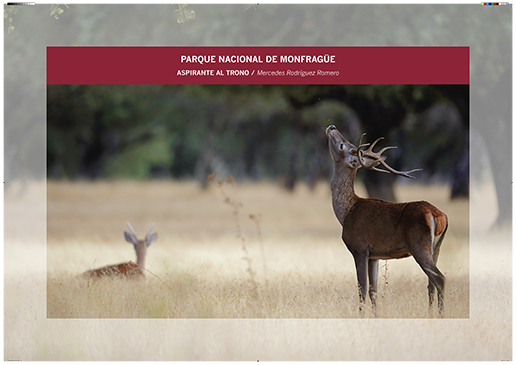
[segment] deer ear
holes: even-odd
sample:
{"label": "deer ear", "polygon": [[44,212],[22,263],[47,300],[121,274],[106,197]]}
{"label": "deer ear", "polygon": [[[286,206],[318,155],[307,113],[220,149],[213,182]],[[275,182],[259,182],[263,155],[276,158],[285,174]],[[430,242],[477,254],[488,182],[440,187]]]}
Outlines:
{"label": "deer ear", "polygon": [[137,245],[137,238],[133,235],[129,233],[124,231],[124,234],[126,241],[135,245]]}
{"label": "deer ear", "polygon": [[155,242],[156,242],[157,238],[157,233],[152,234],[150,237],[149,236],[146,240],[146,245],[148,246]]}

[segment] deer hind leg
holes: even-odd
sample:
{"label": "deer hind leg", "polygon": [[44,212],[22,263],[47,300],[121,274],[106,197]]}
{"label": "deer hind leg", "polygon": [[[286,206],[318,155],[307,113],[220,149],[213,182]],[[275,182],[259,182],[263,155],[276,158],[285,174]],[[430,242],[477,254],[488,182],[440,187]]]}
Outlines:
{"label": "deer hind leg", "polygon": [[444,295],[445,277],[433,263],[428,270],[423,269],[429,278],[429,286],[430,306],[432,306],[434,298],[434,288],[437,289],[438,305],[439,314],[442,314],[444,307]]}
{"label": "deer hind leg", "polygon": [[414,257],[420,266],[427,276],[429,280],[428,289],[430,306],[432,306],[434,298],[435,289],[437,289],[438,302],[439,314],[442,314],[444,307],[444,297],[445,277],[439,270],[433,261],[432,254],[424,255],[414,255]]}
{"label": "deer hind leg", "polygon": [[432,283],[430,279],[429,278],[427,289],[428,287],[429,303],[429,313],[431,313],[431,309],[432,311],[435,295],[435,287]]}
{"label": "deer hind leg", "polygon": [[[444,232],[443,234],[434,238],[433,244],[432,249],[433,247],[432,258],[434,265],[436,265],[438,260],[440,249],[440,247],[444,237]],[[433,306],[433,305],[435,297],[435,286],[429,278],[428,290],[429,298],[429,302],[430,310]],[[439,308],[443,308],[441,304],[439,304]],[[442,297],[441,300],[442,302]]]}
{"label": "deer hind leg", "polygon": [[[445,278],[443,274],[438,270],[436,266],[434,271],[436,271],[439,275],[440,273],[440,280],[442,283],[442,289],[443,290],[439,291],[439,287],[437,287],[438,291],[438,303],[439,313],[442,314],[444,303],[443,304],[444,298],[444,292]],[[438,258],[441,244],[444,238],[445,232],[441,235],[435,238],[435,242],[433,256],[433,262],[435,266],[437,263]],[[432,296],[430,305],[433,301],[433,296]],[[434,286],[436,286],[435,283]]]}
{"label": "deer hind leg", "polygon": [[430,256],[425,250],[423,253],[424,258],[422,258],[422,262],[427,262],[424,267],[420,264],[423,270],[427,275],[429,279],[428,285],[429,305],[429,310],[431,314],[435,296],[435,290],[437,287],[438,295],[438,301],[439,313],[442,314],[443,306],[444,287],[445,279],[444,275],[438,270],[436,266],[438,259],[441,245],[448,227],[447,220],[442,217],[443,216],[436,217],[432,214],[426,214],[426,220],[430,230],[430,243],[429,247],[430,251]]}
{"label": "deer hind leg", "polygon": [[371,259],[370,258],[368,264],[369,286],[369,296],[371,300],[372,305],[375,317],[376,317],[377,312],[376,307],[377,289],[378,273],[378,268],[379,260]]}

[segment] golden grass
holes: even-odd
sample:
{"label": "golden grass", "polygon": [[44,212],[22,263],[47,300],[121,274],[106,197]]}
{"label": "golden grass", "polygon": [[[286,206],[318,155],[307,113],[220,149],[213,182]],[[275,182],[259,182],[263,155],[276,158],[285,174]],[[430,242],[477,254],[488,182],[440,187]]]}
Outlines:
{"label": "golden grass", "polygon": [[[327,279],[329,278],[291,274],[268,281],[266,285],[260,285],[256,293],[250,281],[236,279],[226,280],[219,278],[213,282],[196,277],[186,273],[165,274],[165,281],[150,277],[145,281],[106,279],[96,282],[56,275],[49,278],[47,284],[48,318],[361,318],[357,309],[357,298],[353,277]],[[412,279],[399,278],[396,283],[381,287],[378,303],[378,318],[395,318],[401,315],[406,318],[415,318],[438,317],[436,311],[429,313],[428,308],[425,282]],[[468,277],[453,277],[448,282],[452,289],[447,292],[445,318],[459,318],[468,313],[469,292]],[[366,308],[364,316],[372,317],[371,309]]]}
{"label": "golden grass", "polygon": [[[340,239],[340,226],[333,214],[328,186],[320,183],[312,192],[304,185],[291,194],[272,184],[223,183],[219,181],[203,192],[195,183],[148,182],[144,183],[122,182],[75,183],[53,182],[48,183],[47,300],[47,316],[51,318],[359,318],[354,262]],[[426,198],[450,214],[450,228],[442,250],[439,266],[448,279],[445,317],[466,319],[469,315],[468,214],[468,201],[449,202],[447,188],[406,186],[397,190],[400,199]],[[378,312],[379,318],[421,318],[435,316],[428,309],[427,278],[412,258],[390,262],[380,270]],[[91,268],[134,259],[134,249],[121,238],[126,219],[143,235],[151,222],[155,222],[159,237],[158,242],[149,248],[147,262],[147,280],[140,282],[114,280],[88,281],[74,276]],[[365,317],[373,316],[368,307]]]}

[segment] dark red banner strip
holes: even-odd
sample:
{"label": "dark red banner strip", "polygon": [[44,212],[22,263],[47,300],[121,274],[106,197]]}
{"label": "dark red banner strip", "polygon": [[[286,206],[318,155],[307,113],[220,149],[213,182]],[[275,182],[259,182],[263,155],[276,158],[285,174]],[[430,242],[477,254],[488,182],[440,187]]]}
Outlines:
{"label": "dark red banner strip", "polygon": [[469,84],[469,47],[47,47],[47,84]]}

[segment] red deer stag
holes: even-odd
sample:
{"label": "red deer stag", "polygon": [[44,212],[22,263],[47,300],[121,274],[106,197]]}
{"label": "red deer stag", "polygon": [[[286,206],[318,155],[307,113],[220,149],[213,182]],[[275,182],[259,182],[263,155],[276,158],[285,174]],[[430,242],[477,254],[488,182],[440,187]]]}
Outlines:
{"label": "red deer stag", "polygon": [[136,252],[137,262],[135,263],[131,261],[123,263],[105,266],[100,268],[88,271],[84,273],[85,277],[139,277],[145,276],[144,272],[145,268],[145,259],[148,246],[157,240],[157,233],[150,234],[154,226],[154,223],[152,223],[146,235],[144,240],[138,240],[135,232],[128,221],[127,225],[132,233],[124,232],[125,239],[129,242],[133,244]]}
{"label": "red deer stag", "polygon": [[[332,203],[335,214],[342,227],[342,239],[354,258],[356,267],[358,281],[360,304],[359,308],[361,313],[366,299],[366,293],[369,275],[369,295],[375,316],[376,312],[377,281],[378,275],[378,260],[397,259],[413,256],[429,279],[428,289],[430,309],[434,300],[435,287],[437,288],[439,313],[443,314],[445,277],[436,266],[440,248],[448,226],[448,218],[444,213],[426,201],[399,203],[391,203],[376,199],[365,199],[355,195],[354,184],[357,171],[360,167],[377,171],[391,173],[409,178],[415,178],[409,174],[420,171],[419,169],[403,172],[395,170],[385,163],[386,156],[382,156],[383,151],[397,147],[386,147],[377,152],[372,151],[377,142],[382,138],[377,139],[367,150],[360,150],[370,144],[361,144],[363,134],[357,147],[345,139],[333,124],[325,129],[329,142],[329,149],[334,165],[333,176],[331,180]],[[386,170],[377,168],[381,164]]]}

